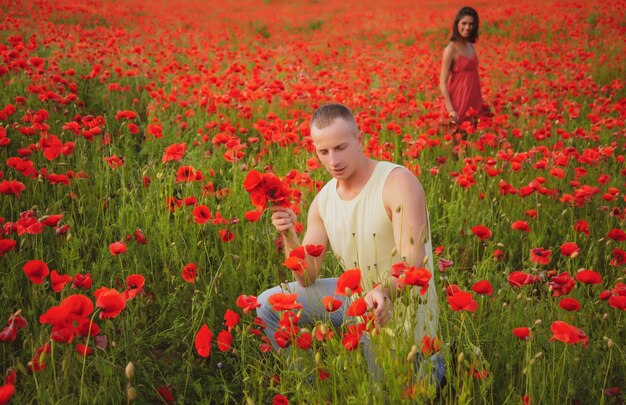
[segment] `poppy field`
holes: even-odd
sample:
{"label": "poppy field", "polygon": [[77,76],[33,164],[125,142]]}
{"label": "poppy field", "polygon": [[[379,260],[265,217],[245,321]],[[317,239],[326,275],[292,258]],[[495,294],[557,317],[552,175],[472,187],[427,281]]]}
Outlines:
{"label": "poppy field", "polygon": [[[459,3],[451,1],[236,1],[126,1],[3,1],[0,13],[0,351],[0,403],[286,403],[621,404],[626,401],[626,33],[626,2],[620,0],[564,2],[529,0],[474,3],[480,17],[480,37],[476,44],[483,97],[492,114],[455,132],[441,128],[440,62]],[[330,177],[318,160],[308,130],[313,109],[329,101],[350,106],[364,135],[363,150],[373,159],[399,162],[417,175],[426,193],[434,251],[434,269],[393,266],[404,287],[424,291],[433,276],[439,300],[439,334],[413,343],[397,325],[378,327],[360,297],[358,269],[346,272],[340,282],[357,298],[347,311],[352,320],[338,329],[327,322],[300,326],[298,297],[285,292],[270,300],[280,319],[276,351],[270,344],[256,315],[257,296],[268,288],[293,280],[292,271],[301,271],[304,255],[319,255],[319,246],[302,246],[285,259],[281,239],[270,220],[272,203],[291,207],[299,217],[298,232],[304,232],[309,202]],[[430,356],[439,351],[446,360],[446,383],[439,390],[413,366],[415,356]],[[377,357],[385,377],[373,384],[360,344],[365,333],[379,349]],[[339,277],[343,272],[331,253],[324,260],[322,277]],[[325,297],[330,314],[342,304]]]}

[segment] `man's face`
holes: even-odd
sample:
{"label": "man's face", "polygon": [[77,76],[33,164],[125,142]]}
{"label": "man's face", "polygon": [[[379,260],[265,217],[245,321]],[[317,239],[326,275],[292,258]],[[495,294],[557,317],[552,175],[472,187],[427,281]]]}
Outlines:
{"label": "man's face", "polygon": [[314,124],[311,129],[311,136],[319,159],[332,176],[338,180],[344,180],[350,177],[353,173],[357,166],[359,157],[362,155],[359,139],[354,127],[350,125],[342,118],[336,118],[332,124],[322,129],[318,129]]}

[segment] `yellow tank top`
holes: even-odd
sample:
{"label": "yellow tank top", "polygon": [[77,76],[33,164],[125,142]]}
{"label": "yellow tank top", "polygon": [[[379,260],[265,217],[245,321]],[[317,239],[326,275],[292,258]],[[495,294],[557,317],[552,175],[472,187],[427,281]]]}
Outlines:
{"label": "yellow tank top", "polygon": [[[391,265],[402,260],[396,251],[392,223],[383,204],[383,188],[390,171],[402,166],[381,160],[376,166],[371,176],[359,194],[350,200],[342,200],[337,193],[337,181],[333,178],[323,187],[318,196],[318,209],[325,226],[331,248],[343,269],[361,268],[363,288],[368,291],[377,283],[385,283],[390,275]],[[425,266],[432,274],[427,294],[419,298],[419,288],[412,288],[413,303],[406,307],[398,302],[394,305],[394,320],[405,324],[408,333],[413,328],[415,339],[419,342],[424,335],[435,336],[437,332],[438,309],[437,304],[437,295],[434,279],[430,227],[428,224],[428,238],[423,245],[428,260]]]}

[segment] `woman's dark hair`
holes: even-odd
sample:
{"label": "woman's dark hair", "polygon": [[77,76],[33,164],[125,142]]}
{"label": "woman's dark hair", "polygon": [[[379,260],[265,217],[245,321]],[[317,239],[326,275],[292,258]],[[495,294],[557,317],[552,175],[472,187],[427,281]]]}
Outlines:
{"label": "woman's dark hair", "polygon": [[458,29],[458,24],[461,19],[465,16],[471,16],[474,20],[474,24],[473,29],[469,36],[468,41],[471,43],[475,43],[478,38],[479,24],[479,19],[478,14],[474,8],[470,7],[462,7],[457,14],[454,21],[453,28],[453,33],[449,41],[458,41],[461,37],[460,33]]}

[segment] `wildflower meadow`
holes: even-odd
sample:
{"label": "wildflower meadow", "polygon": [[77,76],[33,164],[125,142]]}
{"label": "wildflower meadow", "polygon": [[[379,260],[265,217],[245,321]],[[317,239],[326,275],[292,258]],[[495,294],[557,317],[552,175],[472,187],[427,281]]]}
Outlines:
{"label": "wildflower meadow", "polygon": [[[0,404],[212,403],[275,404],[443,403],[448,404],[624,404],[626,396],[626,1],[483,1],[473,4],[480,14],[479,58],[482,95],[492,114],[453,132],[440,126],[442,99],[439,89],[441,58],[459,2],[450,0],[266,1],[9,0],[0,2],[0,291]],[[293,280],[292,272],[302,270],[304,255],[317,255],[321,246],[302,246],[285,259],[279,234],[270,222],[270,205],[290,206],[298,216],[298,233],[306,230],[306,213],[315,194],[331,177],[317,158],[308,127],[313,110],[327,102],[340,102],[354,110],[367,156],[404,165],[417,176],[425,191],[432,233],[434,269],[393,266],[406,289],[424,290],[432,276],[438,294],[439,333],[415,344],[392,324],[378,328],[361,298],[358,268],[344,273],[332,253],[325,256],[322,276],[341,276],[341,289],[356,294],[348,312],[351,320],[338,328],[324,321],[301,326],[298,297],[286,291],[271,298],[280,321],[276,350],[269,342],[256,315],[257,297],[263,290]],[[445,384],[438,389],[413,368],[413,358],[438,352],[445,358]],[[372,382],[360,344],[364,333],[376,344],[384,377]],[[341,304],[325,298],[329,314]]]}

